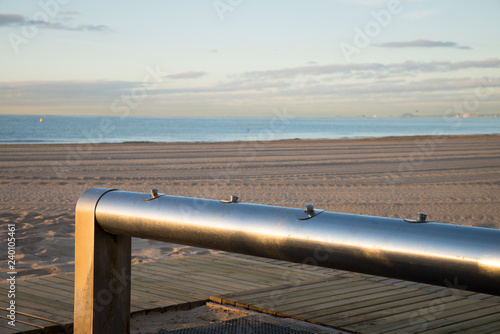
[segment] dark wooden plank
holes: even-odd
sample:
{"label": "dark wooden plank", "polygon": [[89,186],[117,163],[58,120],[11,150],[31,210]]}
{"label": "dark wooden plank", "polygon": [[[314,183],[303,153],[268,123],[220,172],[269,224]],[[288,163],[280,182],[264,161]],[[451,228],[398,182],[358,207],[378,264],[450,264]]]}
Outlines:
{"label": "dark wooden plank", "polygon": [[368,295],[383,292],[391,291],[390,287],[382,287],[375,288],[368,288],[352,291],[347,294],[332,294],[314,299],[309,299],[302,302],[298,301],[294,304],[285,304],[276,308],[281,313],[287,313],[293,315],[300,315],[301,317],[314,318],[324,315],[324,310],[333,308],[333,307],[345,304],[346,299],[347,300],[355,299],[359,297],[364,298]]}
{"label": "dark wooden plank", "polygon": [[[39,318],[37,318],[20,313],[16,313],[16,317],[15,322],[16,326],[15,327],[19,329],[19,324],[21,324],[33,327],[31,330],[37,329],[42,329],[46,328],[47,331],[60,332],[64,327],[64,326],[55,322],[43,320]],[[0,318],[4,319],[6,323],[9,319],[0,314]]]}
{"label": "dark wooden plank", "polygon": [[162,278],[162,281],[169,282],[189,282],[192,284],[196,284],[206,289],[212,289],[221,293],[229,293],[244,290],[242,287],[237,288],[233,286],[229,286],[225,284],[221,284],[220,282],[215,282],[207,280],[200,275],[195,276],[193,275],[183,276],[177,275],[175,271],[171,271],[167,269],[161,267],[151,266],[151,267],[140,269],[153,275],[157,275]]}
{"label": "dark wooden plank", "polygon": [[319,267],[306,264],[301,264],[285,261],[276,260],[265,258],[247,255],[232,253],[218,253],[213,255],[208,254],[203,256],[203,257],[207,256],[233,258],[243,259],[249,261],[257,263],[266,263],[272,266],[277,268],[290,267],[290,268],[295,267],[297,270],[315,272],[319,272],[324,273],[330,275],[334,275],[346,273],[350,272],[335,269]]}
{"label": "dark wooden plank", "polygon": [[45,285],[31,283],[25,282],[20,289],[20,291],[33,294],[53,300],[62,300],[66,302],[70,302],[73,303],[74,293],[67,290],[62,289]]}
{"label": "dark wooden plank", "polygon": [[[344,284],[330,284],[323,286],[305,290],[306,291],[292,291],[289,293],[283,293],[279,290],[272,294],[273,304],[277,311],[284,312],[290,312],[290,314],[294,314],[293,310],[298,309],[302,310],[305,308],[310,309],[312,307],[322,303],[320,302],[329,302],[335,298],[344,298],[340,296],[344,293],[352,292],[354,288],[356,291],[370,288],[363,284],[366,282],[362,280],[361,281],[342,283]],[[255,299],[249,303],[258,306],[259,300]],[[331,283],[338,283],[336,282],[328,282]]]}
{"label": "dark wooden plank", "polygon": [[141,271],[135,271],[133,275],[132,274],[132,279],[141,282],[147,282],[154,281],[158,286],[172,287],[188,291],[192,291],[196,292],[200,294],[206,294],[210,295],[223,293],[219,289],[209,286],[202,286],[196,282],[189,281],[185,280],[177,280],[175,276],[162,276],[161,280],[159,280],[157,275],[146,270]]}
{"label": "dark wooden plank", "polygon": [[132,285],[132,293],[143,298],[144,303],[148,302],[153,301],[165,302],[169,304],[173,304],[184,303],[189,301],[200,300],[200,298],[196,298],[188,296],[178,294],[156,288],[150,285],[138,285],[135,281]]}
{"label": "dark wooden plank", "polygon": [[324,315],[310,318],[310,320],[339,328],[353,323],[357,323],[367,321],[372,313],[384,309],[392,309],[415,303],[428,301],[436,298],[432,293],[424,294],[420,291],[413,291],[403,292],[396,290],[386,292],[382,294],[367,295],[356,300],[347,302],[338,306],[328,308]]}
{"label": "dark wooden plank", "polygon": [[[45,298],[29,294],[18,292],[16,292],[16,305],[19,300],[20,305],[26,304],[30,305],[37,305],[40,310],[45,310],[43,309],[52,310],[61,310],[61,314],[71,314],[72,317],[73,304],[71,304],[59,301],[45,299]],[[70,310],[71,312],[67,311]]]}
{"label": "dark wooden plank", "polygon": [[473,329],[475,333],[493,333],[497,334],[500,333],[500,320],[498,312],[497,314],[493,314],[483,317],[482,322],[484,322],[485,323],[480,325],[475,323]]}
{"label": "dark wooden plank", "polygon": [[151,278],[148,278],[144,276],[132,275],[133,286],[149,287],[173,294],[177,294],[181,296],[199,299],[205,299],[209,298],[212,293],[207,291],[201,292],[196,289],[188,289],[175,285],[163,284],[160,282]]}
{"label": "dark wooden plank", "polygon": [[260,287],[263,285],[255,284],[251,284],[243,283],[233,277],[226,275],[220,275],[204,272],[200,270],[194,270],[190,271],[180,267],[171,266],[165,267],[155,264],[153,264],[147,268],[153,268],[158,271],[163,271],[164,273],[176,276],[179,279],[194,280],[192,279],[199,281],[201,285],[205,282],[214,286],[226,287],[228,289],[234,289],[234,291],[243,290]]}
{"label": "dark wooden plank", "polygon": [[[18,310],[16,310],[16,317],[18,316],[22,316],[28,318],[26,319],[30,319],[26,322],[33,323],[39,325],[51,326],[52,325],[58,325],[62,323],[60,322],[62,321],[57,321],[55,320],[37,316]],[[8,311],[6,308],[0,307],[0,311],[1,310],[8,313]],[[64,318],[62,319],[64,323]]]}
{"label": "dark wooden plank", "polygon": [[347,284],[356,284],[360,285],[364,283],[364,280],[357,280],[349,278],[344,279],[330,280],[326,281],[323,279],[320,281],[303,282],[299,284],[291,284],[284,287],[280,286],[267,288],[262,290],[250,290],[250,291],[229,296],[223,296],[226,298],[236,298],[240,301],[246,301],[251,302],[269,296],[269,294],[278,295],[283,295],[292,294],[296,296],[300,296],[309,294],[313,291],[320,289],[334,289],[338,286],[344,286]]}
{"label": "dark wooden plank", "polygon": [[[43,327],[36,325],[28,324],[21,320],[18,320],[18,318],[16,315],[15,327],[17,331],[28,332],[34,332],[34,333],[38,332],[43,333]],[[3,323],[7,324],[7,323],[10,319],[2,315],[0,315],[0,321]]]}
{"label": "dark wooden plank", "polygon": [[55,276],[56,275],[52,275],[48,276],[44,276],[38,279],[41,285],[45,284],[45,282],[59,286],[63,289],[74,291],[74,282],[69,280],[60,278]]}
{"label": "dark wooden plank", "polygon": [[206,280],[217,283],[218,285],[222,285],[238,289],[245,289],[255,287],[260,287],[261,285],[250,283],[247,284],[241,283],[236,279],[232,277],[225,275],[226,276],[211,273],[203,271],[198,268],[189,268],[180,266],[176,266],[170,265],[166,266],[162,264],[156,263],[149,263],[144,266],[147,268],[153,268],[175,275],[179,278],[183,277],[187,279],[196,278],[202,281]]}
{"label": "dark wooden plank", "polygon": [[[55,283],[49,280],[48,280],[40,278],[38,279],[33,279],[25,282],[24,284],[33,285],[33,288],[39,289],[41,288],[45,289],[46,287],[48,291],[50,291],[60,290],[65,291],[61,293],[64,293],[74,295],[74,286],[69,284],[67,285],[65,284]],[[35,285],[37,286],[39,287],[35,287]]]}
{"label": "dark wooden plank", "polygon": [[17,328],[6,324],[5,325],[3,321],[0,324],[0,333],[4,334],[8,334],[21,333]]}
{"label": "dark wooden plank", "polygon": [[451,313],[446,313],[443,317],[439,317],[435,320],[425,323],[424,333],[429,333],[438,331],[443,334],[450,333],[473,331],[478,334],[476,327],[494,322],[500,322],[500,305],[493,307],[489,305],[484,308],[480,308],[482,303],[477,303],[475,308],[468,306],[456,309]]}
{"label": "dark wooden plank", "polygon": [[[374,310],[371,312],[380,310],[383,305],[379,304],[378,300],[393,300],[400,301],[399,295],[410,297],[420,296],[420,293],[410,293],[406,294],[399,291],[386,290],[382,292],[364,295],[360,295],[349,299],[335,301],[331,303],[325,308],[313,311],[311,315],[307,314],[308,310],[302,312],[301,316],[310,319],[322,319],[322,322],[326,324],[331,324],[331,321],[325,319],[332,318],[337,319],[340,317],[345,320],[345,315],[352,315],[358,306],[369,305],[374,306]],[[362,318],[365,318],[371,314],[367,314]]]}
{"label": "dark wooden plank", "polygon": [[254,260],[238,259],[227,257],[222,257],[215,255],[206,255],[199,259],[201,260],[205,260],[209,259],[215,262],[223,262],[230,265],[234,266],[236,268],[248,268],[252,270],[261,272],[265,273],[268,272],[276,273],[281,275],[283,271],[287,271],[299,276],[306,278],[311,278],[326,277],[330,275],[313,272],[305,271],[307,270],[297,269],[293,267],[282,267],[265,263],[258,262]]}
{"label": "dark wooden plank", "polygon": [[[42,319],[55,322],[61,324],[73,323],[73,314],[61,314],[58,309],[49,308],[49,309],[45,308],[41,309],[37,304],[30,303],[24,304],[27,302],[20,300],[16,300],[16,304],[18,305],[18,309],[16,313],[28,315],[32,317],[36,317]],[[2,306],[0,309],[5,310]]]}
{"label": "dark wooden plank", "polygon": [[305,282],[302,282],[298,284],[294,283],[288,283],[280,285],[275,286],[263,287],[263,288],[247,290],[223,295],[224,299],[229,299],[236,298],[240,300],[252,299],[260,294],[266,295],[269,292],[282,290],[287,292],[287,289],[295,290],[297,289],[301,289],[302,285],[307,285],[308,287],[328,284],[329,281],[337,278],[332,278],[324,279],[326,278],[321,278]]}
{"label": "dark wooden plank", "polygon": [[256,288],[260,287],[263,285],[273,285],[278,280],[283,278],[278,275],[273,275],[269,277],[265,275],[257,275],[250,270],[236,270],[236,268],[222,264],[215,264],[196,262],[195,261],[187,262],[181,262],[183,263],[169,264],[169,268],[175,267],[176,268],[182,268],[190,271],[197,270],[206,275],[219,278],[220,277],[231,278],[230,282],[237,282],[244,286],[250,286]]}
{"label": "dark wooden plank", "polygon": [[[435,316],[435,312],[431,308],[434,304],[431,302],[427,302],[422,304],[418,303],[397,309],[395,314],[389,314],[385,309],[375,313],[379,315],[378,319],[373,319],[367,322],[346,326],[345,329],[355,331],[359,331],[365,333],[381,333],[395,331],[402,329],[406,329],[411,326],[416,327],[421,327],[415,332],[420,332],[426,328],[422,328],[422,324],[429,322],[429,318],[425,316],[430,314],[432,312],[431,316]],[[464,298],[441,304],[450,313],[452,313],[454,308],[465,307],[459,314],[462,315],[468,310],[473,310],[477,308],[476,301]]]}

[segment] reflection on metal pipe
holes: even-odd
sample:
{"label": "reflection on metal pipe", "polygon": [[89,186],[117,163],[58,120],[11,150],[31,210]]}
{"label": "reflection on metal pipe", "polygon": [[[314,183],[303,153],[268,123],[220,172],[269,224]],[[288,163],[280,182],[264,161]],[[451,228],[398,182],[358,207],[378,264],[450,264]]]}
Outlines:
{"label": "reflection on metal pipe", "polygon": [[107,191],[96,204],[95,215],[97,223],[109,234],[137,237],[221,250],[390,277],[447,286],[500,295],[500,230],[427,222],[422,213],[414,224],[401,219],[357,215],[320,211],[309,205],[306,209],[299,209],[241,203],[237,198],[227,201],[222,201],[161,195],[118,191]]}

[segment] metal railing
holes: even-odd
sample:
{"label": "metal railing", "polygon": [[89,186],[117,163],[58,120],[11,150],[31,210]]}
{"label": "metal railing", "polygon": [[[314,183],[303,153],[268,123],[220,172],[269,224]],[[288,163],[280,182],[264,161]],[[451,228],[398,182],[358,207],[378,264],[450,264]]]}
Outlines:
{"label": "metal railing", "polygon": [[408,220],[328,212],[315,209],[311,204],[299,209],[241,203],[236,196],[224,201],[162,195],[154,189],[148,194],[97,188],[92,188],[81,194],[76,207],[75,277],[75,294],[74,319],[75,333],[128,333],[130,324],[130,288],[131,236],[271,258],[440,285],[454,285],[468,290],[500,295],[500,230],[427,222],[425,214],[419,214],[417,220]]}

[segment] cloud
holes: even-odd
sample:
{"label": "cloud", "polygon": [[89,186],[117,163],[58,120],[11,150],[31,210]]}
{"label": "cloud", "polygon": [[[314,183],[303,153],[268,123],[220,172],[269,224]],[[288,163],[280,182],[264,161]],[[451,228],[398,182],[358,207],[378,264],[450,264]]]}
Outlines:
{"label": "cloud", "polygon": [[175,79],[196,79],[206,75],[206,72],[196,71],[190,71],[188,72],[184,72],[176,74],[173,74],[165,76],[165,78],[177,80]]}
{"label": "cloud", "polygon": [[141,87],[142,83],[138,82],[120,81],[94,80],[70,80],[66,81],[36,81],[8,82],[0,83],[0,98],[18,97],[19,99],[28,101],[30,100],[39,101],[50,100],[54,99],[63,101],[68,100],[78,100],[99,99],[109,100],[118,97],[136,87]]}
{"label": "cloud", "polygon": [[[0,14],[0,27],[5,26],[27,26],[34,25],[42,29],[66,30],[67,31],[84,31],[103,32],[107,32],[112,31],[110,28],[104,25],[99,25],[83,24],[76,26],[70,26],[61,22],[53,22],[38,20],[31,20],[24,17],[18,14]],[[73,11],[69,11],[60,13],[68,13],[65,15],[74,15],[78,13]]]}
{"label": "cloud", "polygon": [[[374,101],[384,104],[383,109],[396,108],[398,116],[401,112],[398,105],[410,103],[415,100],[428,101],[436,106],[436,112],[444,112],[439,107],[445,101],[450,104],[463,101],[466,96],[473,96],[479,90],[483,97],[488,93],[492,96],[487,100],[491,110],[497,110],[500,103],[497,92],[500,86],[500,77],[486,78],[475,78],[471,77],[451,78],[443,77],[422,80],[405,77],[400,79],[366,80],[349,81],[338,80],[326,83],[319,80],[305,80],[300,83],[288,81],[239,79],[202,87],[155,88],[147,91],[147,100],[141,101],[141,109],[147,113],[153,110],[165,110],[165,106],[172,108],[187,108],[196,106],[197,110],[220,110],[224,108],[244,105],[252,109],[261,107],[266,108],[272,105],[293,105],[295,109],[303,105],[305,113],[323,108],[330,111],[333,106],[345,103],[350,108],[357,108],[361,104],[368,104]],[[78,114],[96,109],[98,113],[109,114],[115,113],[112,107],[114,101],[123,101],[123,96],[130,96],[134,88],[142,87],[142,82],[112,81],[78,81],[49,81],[0,83],[0,113],[9,113],[16,108],[26,113],[38,113],[42,110],[60,110],[61,112]]]}
{"label": "cloud", "polygon": [[5,26],[17,24],[18,25],[22,24],[26,22],[23,16],[22,16],[18,14],[0,14],[0,26]]}
{"label": "cloud", "polygon": [[372,63],[361,63],[359,64],[336,64],[316,66],[305,66],[275,70],[246,72],[241,76],[249,78],[260,78],[264,77],[277,78],[289,78],[304,75],[325,75],[335,73],[342,73],[354,71],[379,70],[384,68],[384,64]]}
{"label": "cloud", "polygon": [[500,67],[500,59],[496,58],[489,58],[482,61],[466,61],[451,63],[451,67],[455,69],[472,68],[489,68]]}
{"label": "cloud", "polygon": [[333,74],[339,74],[348,75],[372,73],[377,75],[384,74],[402,74],[410,72],[443,72],[454,71],[469,68],[500,68],[500,59],[496,58],[490,58],[482,61],[467,61],[457,62],[443,61],[439,62],[435,61],[425,62],[408,61],[400,63],[391,63],[387,64],[375,63],[363,63],[335,64],[316,66],[304,66],[274,70],[245,72],[241,75],[245,78],[262,79],[275,79],[292,78],[300,76],[317,76]]}
{"label": "cloud", "polygon": [[459,46],[457,43],[448,41],[449,42],[434,41],[419,39],[421,40],[417,40],[410,42],[390,42],[378,44],[373,44],[376,46],[388,48],[401,48],[414,47],[427,48],[442,47],[462,49],[473,49],[468,46]]}

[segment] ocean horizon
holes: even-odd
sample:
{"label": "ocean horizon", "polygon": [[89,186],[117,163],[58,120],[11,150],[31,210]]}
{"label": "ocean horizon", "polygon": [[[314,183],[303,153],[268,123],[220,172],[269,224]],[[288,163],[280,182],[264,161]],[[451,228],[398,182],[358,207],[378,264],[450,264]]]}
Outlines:
{"label": "ocean horizon", "polygon": [[159,143],[180,142],[219,142],[242,141],[261,141],[303,139],[338,139],[436,135],[440,136],[453,135],[467,135],[500,134],[500,118],[481,117],[473,118],[449,117],[389,117],[385,118],[337,117],[326,118],[306,117],[147,117],[131,116],[127,117],[107,116],[55,116],[25,115],[0,115],[0,144],[23,144],[112,143],[147,142]]}

